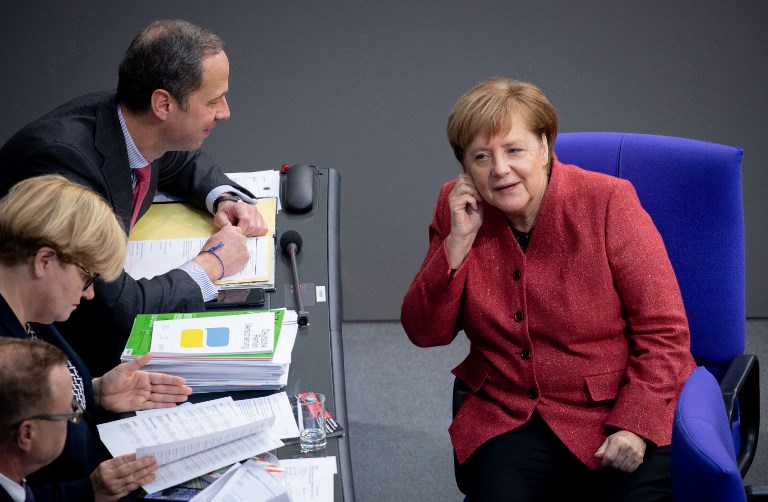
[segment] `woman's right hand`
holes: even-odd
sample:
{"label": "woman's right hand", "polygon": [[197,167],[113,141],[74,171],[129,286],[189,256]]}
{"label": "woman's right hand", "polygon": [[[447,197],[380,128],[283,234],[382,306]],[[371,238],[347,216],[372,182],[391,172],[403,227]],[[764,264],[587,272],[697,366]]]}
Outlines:
{"label": "woman's right hand", "polygon": [[451,230],[446,240],[446,249],[450,264],[452,269],[457,269],[469,253],[475,238],[482,224],[483,214],[481,203],[482,199],[471,176],[463,172],[457,179],[455,186],[449,195],[449,203],[451,214]]}
{"label": "woman's right hand", "polygon": [[159,466],[154,457],[145,457],[137,460],[135,454],[127,454],[102,462],[90,476],[94,492],[95,502],[111,502],[119,500],[141,486],[148,484],[156,478],[155,472]]}

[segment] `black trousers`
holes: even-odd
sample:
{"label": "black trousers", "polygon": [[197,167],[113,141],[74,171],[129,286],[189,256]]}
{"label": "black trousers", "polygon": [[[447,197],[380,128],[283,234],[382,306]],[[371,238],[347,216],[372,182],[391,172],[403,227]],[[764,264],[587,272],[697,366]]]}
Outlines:
{"label": "black trousers", "polygon": [[532,420],[515,430],[491,439],[474,452],[461,468],[469,483],[468,502],[495,501],[565,501],[569,500],[643,502],[671,500],[670,447],[655,447],[649,444],[642,463],[632,474],[605,468],[589,469],[576,458],[555,435],[538,414],[534,413]]}

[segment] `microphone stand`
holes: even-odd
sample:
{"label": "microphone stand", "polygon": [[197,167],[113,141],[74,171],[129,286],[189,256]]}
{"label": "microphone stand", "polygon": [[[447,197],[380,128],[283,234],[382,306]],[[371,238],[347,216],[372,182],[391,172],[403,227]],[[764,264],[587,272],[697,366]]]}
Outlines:
{"label": "microphone stand", "polygon": [[290,244],[288,253],[291,261],[291,267],[293,280],[293,284],[297,315],[298,315],[297,321],[299,326],[303,327],[308,325],[308,312],[304,311],[301,298],[300,284],[299,281],[296,260],[296,253],[295,244]]}

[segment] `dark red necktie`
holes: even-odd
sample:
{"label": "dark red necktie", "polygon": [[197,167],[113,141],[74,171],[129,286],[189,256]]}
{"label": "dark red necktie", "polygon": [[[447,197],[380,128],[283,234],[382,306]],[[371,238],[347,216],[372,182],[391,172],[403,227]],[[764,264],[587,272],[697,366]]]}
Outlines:
{"label": "dark red necktie", "polygon": [[136,183],[134,188],[133,205],[132,216],[130,226],[133,227],[137,218],[138,214],[149,188],[151,171],[151,167],[149,164],[141,168],[133,169],[136,177]]}

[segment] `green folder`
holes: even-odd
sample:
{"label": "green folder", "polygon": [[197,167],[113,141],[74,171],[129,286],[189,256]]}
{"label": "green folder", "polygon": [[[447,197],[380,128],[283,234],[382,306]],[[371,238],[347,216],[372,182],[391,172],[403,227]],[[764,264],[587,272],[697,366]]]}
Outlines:
{"label": "green folder", "polygon": [[[153,325],[156,320],[171,320],[197,318],[225,316],[263,312],[265,310],[241,310],[239,311],[214,311],[190,313],[138,314],[135,320],[123,353],[123,359],[142,356],[149,352],[151,346]],[[270,353],[259,353],[245,354],[241,353],[233,354],[212,354],[183,356],[183,358],[217,358],[256,359],[271,359],[274,355],[283,321],[285,311],[281,309],[267,310],[275,313],[274,347]]]}

